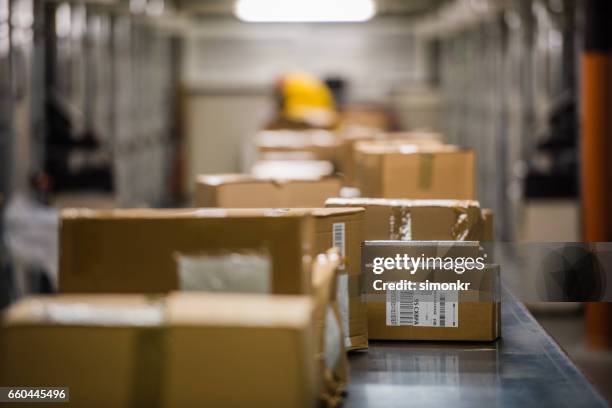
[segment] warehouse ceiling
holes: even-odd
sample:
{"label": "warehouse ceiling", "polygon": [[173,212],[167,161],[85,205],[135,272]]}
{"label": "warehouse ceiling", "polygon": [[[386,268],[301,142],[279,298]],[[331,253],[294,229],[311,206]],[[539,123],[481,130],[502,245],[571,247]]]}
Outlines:
{"label": "warehouse ceiling", "polygon": [[[377,8],[377,15],[382,16],[411,16],[418,15],[432,10],[449,0],[376,0]],[[234,1],[230,0],[173,0],[179,10],[200,17],[226,17],[232,16]]]}

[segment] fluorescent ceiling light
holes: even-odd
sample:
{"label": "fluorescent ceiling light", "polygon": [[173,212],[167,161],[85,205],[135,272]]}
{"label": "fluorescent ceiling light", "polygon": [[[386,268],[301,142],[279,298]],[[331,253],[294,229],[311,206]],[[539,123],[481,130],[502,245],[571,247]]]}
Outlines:
{"label": "fluorescent ceiling light", "polygon": [[376,6],[373,0],[237,0],[234,7],[234,13],[240,20],[248,22],[360,22],[370,20],[376,13]]}

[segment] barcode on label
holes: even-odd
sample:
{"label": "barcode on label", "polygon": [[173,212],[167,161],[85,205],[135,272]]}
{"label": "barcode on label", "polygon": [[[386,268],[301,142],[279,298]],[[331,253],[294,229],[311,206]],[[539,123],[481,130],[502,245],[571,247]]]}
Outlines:
{"label": "barcode on label", "polygon": [[414,325],[414,293],[411,291],[399,291],[399,325]]}
{"label": "barcode on label", "polygon": [[345,267],[344,259],[345,255],[345,223],[333,223],[332,228],[332,246],[338,248],[342,259],[340,266],[339,264],[339,269],[344,269]]}
{"label": "barcode on label", "polygon": [[424,291],[420,290],[410,291],[390,291],[386,292],[386,324],[389,326],[410,326],[433,327],[458,327],[458,312],[459,308],[458,297],[458,291]]}
{"label": "barcode on label", "polygon": [[439,322],[441,327],[445,327],[446,325],[446,297],[444,292],[440,292],[439,303]]}

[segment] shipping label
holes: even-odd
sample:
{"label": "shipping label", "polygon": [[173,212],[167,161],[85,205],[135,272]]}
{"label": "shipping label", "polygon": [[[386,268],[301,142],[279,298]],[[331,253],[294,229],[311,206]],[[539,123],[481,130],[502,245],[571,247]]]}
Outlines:
{"label": "shipping label", "polygon": [[432,327],[458,327],[459,322],[458,319],[459,305],[458,300],[458,291],[454,290],[447,291],[437,290],[386,290],[386,322],[387,326],[409,326]]}

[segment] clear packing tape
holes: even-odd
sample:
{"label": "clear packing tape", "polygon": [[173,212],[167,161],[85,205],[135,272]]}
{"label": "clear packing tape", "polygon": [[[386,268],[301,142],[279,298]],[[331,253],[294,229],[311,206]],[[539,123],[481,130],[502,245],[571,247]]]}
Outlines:
{"label": "clear packing tape", "polygon": [[269,254],[263,251],[255,251],[231,252],[221,252],[189,254],[177,253],[176,258],[180,290],[189,291],[247,293],[267,294],[272,292],[272,262]]}
{"label": "clear packing tape", "polygon": [[479,207],[474,205],[474,202],[470,201],[422,200],[412,202],[408,200],[398,200],[392,204],[393,206],[389,221],[390,231],[390,239],[395,240],[412,240],[412,214],[413,208],[429,206],[443,206],[452,208],[456,215],[456,221],[451,227],[451,236],[454,240],[461,241],[466,241],[479,240],[483,233],[484,227],[484,220]]}
{"label": "clear packing tape", "polygon": [[339,207],[345,206],[356,207],[389,207],[389,217],[388,221],[389,229],[388,240],[407,240],[419,239],[414,232],[415,217],[420,212],[427,208],[451,209],[454,214],[454,221],[450,227],[448,239],[460,241],[480,241],[483,237],[485,222],[479,203],[472,200],[422,200],[373,198],[331,198],[326,201],[326,206]]}

